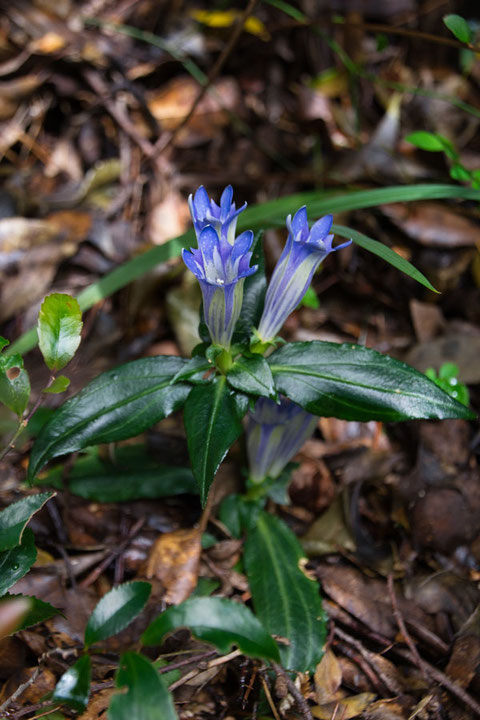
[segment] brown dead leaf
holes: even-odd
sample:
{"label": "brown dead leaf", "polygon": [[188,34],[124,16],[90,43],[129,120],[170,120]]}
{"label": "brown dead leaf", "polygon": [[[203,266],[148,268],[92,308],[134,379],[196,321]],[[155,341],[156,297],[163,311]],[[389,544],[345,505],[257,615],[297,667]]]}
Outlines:
{"label": "brown dead leaf", "polygon": [[50,31],[41,37],[37,38],[30,43],[29,49],[31,53],[48,54],[56,53],[57,52],[65,47],[67,43],[67,38],[54,31]]}
{"label": "brown dead leaf", "polygon": [[114,688],[109,688],[99,691],[94,694],[92,694],[86,710],[79,718],[79,720],[99,720],[108,706],[111,698],[114,693],[119,691]]}
{"label": "brown dead leaf", "polygon": [[[56,677],[52,671],[47,668],[43,668],[33,684],[27,687],[21,695],[21,699],[22,703],[36,703],[42,700],[46,694],[52,691],[56,684]],[[29,681],[33,674],[37,671],[37,667],[27,667],[12,675],[10,677],[3,687],[0,696],[0,703],[10,696],[20,685]]]}
{"label": "brown dead leaf", "polygon": [[445,326],[445,321],[441,309],[436,305],[429,303],[423,303],[413,298],[410,302],[410,311],[415,332],[418,342],[424,342],[429,341],[441,332]]}
{"label": "brown dead leaf", "polygon": [[407,716],[403,707],[394,699],[386,699],[379,700],[371,704],[366,711],[364,716],[365,720],[406,720]]}
{"label": "brown dead leaf", "polygon": [[184,529],[162,534],[155,542],[150,552],[146,573],[147,578],[155,578],[161,581],[165,589],[164,601],[171,604],[179,604],[189,597],[196,586],[198,577],[198,569],[201,550],[201,535],[198,529]]}
{"label": "brown dead leaf", "polygon": [[457,213],[444,204],[428,202],[420,202],[407,204],[398,203],[381,206],[380,210],[385,215],[403,232],[412,239],[425,246],[445,248],[474,247],[478,240],[479,228],[478,224],[464,216]]}
{"label": "brown dead leaf", "polygon": [[[214,137],[218,130],[230,121],[230,112],[237,108],[240,96],[236,81],[232,78],[223,77],[216,81],[209,92],[200,101],[184,132],[180,133],[177,144],[185,147]],[[153,116],[165,130],[173,130],[178,127],[190,111],[200,90],[197,82],[189,76],[175,78],[147,98],[148,106]]]}
{"label": "brown dead leaf", "polygon": [[328,648],[322,658],[315,671],[314,679],[315,685],[315,691],[317,702],[321,705],[337,700],[337,694],[342,682],[342,670],[338,660],[332,650]]}
{"label": "brown dead leaf", "polygon": [[332,503],[328,509],[315,521],[301,540],[303,548],[308,555],[322,555],[336,552],[341,548],[355,553],[356,546],[351,532],[346,522],[343,507],[342,500],[339,495]]}
{"label": "brown dead leaf", "polygon": [[332,720],[332,717],[342,718],[342,720],[350,720],[357,717],[366,710],[375,698],[375,694],[366,692],[326,704],[312,707],[312,715],[320,720]]}

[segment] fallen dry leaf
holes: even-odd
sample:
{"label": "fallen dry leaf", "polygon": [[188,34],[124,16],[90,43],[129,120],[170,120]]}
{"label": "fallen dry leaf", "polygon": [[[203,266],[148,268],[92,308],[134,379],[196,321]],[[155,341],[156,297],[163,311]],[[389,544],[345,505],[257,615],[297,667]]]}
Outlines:
{"label": "fallen dry leaf", "polygon": [[196,586],[198,578],[198,569],[201,550],[201,535],[198,529],[184,529],[162,534],[155,542],[151,549],[147,565],[146,575],[148,579],[154,577],[160,581],[165,589],[164,601],[170,604],[179,604],[189,597]]}
{"label": "fallen dry leaf", "polygon": [[315,685],[315,691],[317,702],[321,705],[337,700],[337,694],[342,682],[342,670],[338,660],[332,650],[328,648],[322,658],[315,671],[314,679]]}
{"label": "fallen dry leaf", "polygon": [[475,246],[478,240],[478,225],[463,215],[459,215],[445,204],[426,202],[420,202],[411,204],[398,203],[381,206],[380,211],[401,230],[412,239],[425,246],[444,248],[470,247]]}

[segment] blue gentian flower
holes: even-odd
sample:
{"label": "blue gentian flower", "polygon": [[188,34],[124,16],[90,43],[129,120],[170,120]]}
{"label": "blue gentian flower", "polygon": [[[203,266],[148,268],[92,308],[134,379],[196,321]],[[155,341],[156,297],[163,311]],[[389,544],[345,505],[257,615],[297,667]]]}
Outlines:
{"label": "blue gentian flower", "polygon": [[209,199],[203,187],[198,189],[194,198],[190,195],[189,202],[198,242],[198,249],[183,250],[182,255],[185,263],[198,279],[202,290],[205,319],[213,344],[229,349],[235,325],[240,315],[243,298],[243,287],[245,278],[256,272],[258,266],[250,267],[251,254],[250,250],[253,240],[253,231],[245,231],[235,238],[236,219],[239,212],[231,201],[233,191],[230,186],[223,191],[220,207],[213,201]]}
{"label": "blue gentian flower", "polygon": [[289,233],[285,247],[276,265],[266,293],[264,309],[259,326],[255,333],[258,342],[268,344],[274,340],[290,313],[295,309],[307,290],[314,273],[320,264],[329,253],[350,245],[351,240],[332,249],[333,235],[329,233],[333,220],[332,215],[327,215],[320,219],[309,229],[306,206],[297,211],[293,218],[289,215],[286,222]]}
{"label": "blue gentian flower", "polygon": [[279,404],[268,398],[261,398],[257,401],[254,411],[247,414],[247,450],[250,479],[256,483],[261,483],[266,477],[273,478],[278,477],[286,465],[296,454],[315,429],[317,418],[304,410],[289,399],[281,397]]}
{"label": "blue gentian flower", "polygon": [[194,196],[191,194],[188,200],[190,211],[198,239],[201,231],[208,225],[213,226],[221,237],[233,245],[235,238],[236,225],[238,216],[247,206],[246,202],[238,210],[232,201],[233,193],[233,187],[230,185],[223,190],[219,207],[214,200],[210,199],[207,192],[203,186],[199,187]]}

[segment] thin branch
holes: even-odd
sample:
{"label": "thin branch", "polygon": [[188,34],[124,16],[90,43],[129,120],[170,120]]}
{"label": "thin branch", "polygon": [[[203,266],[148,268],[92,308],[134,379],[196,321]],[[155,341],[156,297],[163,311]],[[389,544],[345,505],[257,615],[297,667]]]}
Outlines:
{"label": "thin branch", "polygon": [[240,16],[235,24],[232,32],[223,50],[217,59],[211,71],[208,75],[207,82],[201,86],[199,93],[192,104],[190,110],[181,122],[170,135],[166,141],[160,138],[154,146],[155,156],[156,157],[172,144],[178,135],[188,123],[194,114],[199,104],[219,74],[233,50],[243,30],[246,19],[250,16],[259,0],[250,0],[247,6]]}
{"label": "thin branch", "polygon": [[286,683],[289,691],[294,698],[302,715],[305,720],[314,720],[308,703],[286,671],[279,665],[273,662],[272,666],[276,673],[282,676]]}

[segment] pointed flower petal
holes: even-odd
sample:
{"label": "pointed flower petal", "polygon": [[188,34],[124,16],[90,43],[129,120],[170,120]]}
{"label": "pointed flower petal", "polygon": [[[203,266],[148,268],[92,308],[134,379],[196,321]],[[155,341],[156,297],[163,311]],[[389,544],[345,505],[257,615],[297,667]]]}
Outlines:
{"label": "pointed flower petal", "polygon": [[336,248],[332,248],[333,235],[328,235],[333,219],[331,215],[327,215],[316,222],[310,231],[308,224],[306,207],[301,207],[293,217],[287,216],[287,226],[289,233],[285,247],[274,270],[267,290],[264,308],[259,326],[255,333],[258,339],[263,343],[272,342],[288,317],[302,299],[309,286],[314,273],[320,264],[329,253],[348,245],[351,241]]}

